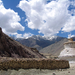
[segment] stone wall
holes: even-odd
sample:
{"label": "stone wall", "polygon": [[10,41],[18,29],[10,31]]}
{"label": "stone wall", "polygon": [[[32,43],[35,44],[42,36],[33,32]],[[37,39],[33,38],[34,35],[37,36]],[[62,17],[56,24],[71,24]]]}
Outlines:
{"label": "stone wall", "polygon": [[69,62],[65,60],[57,60],[45,59],[39,58],[41,59],[36,58],[38,59],[32,58],[34,59],[30,58],[5,58],[7,59],[3,58],[5,59],[0,59],[0,70],[5,70],[12,69],[16,69],[17,70],[22,68],[23,69],[52,69],[50,70],[55,69],[64,69],[69,68]]}

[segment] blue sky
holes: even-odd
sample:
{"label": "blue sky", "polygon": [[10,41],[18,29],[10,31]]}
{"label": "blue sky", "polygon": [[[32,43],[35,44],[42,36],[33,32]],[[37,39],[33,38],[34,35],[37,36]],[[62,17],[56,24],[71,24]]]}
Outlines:
{"label": "blue sky", "polygon": [[3,32],[10,36],[14,36],[18,38],[25,38],[29,37],[33,35],[41,35],[46,37],[59,36],[64,37],[68,37],[68,36],[70,37],[75,36],[75,0],[0,0],[0,27],[2,27]]}

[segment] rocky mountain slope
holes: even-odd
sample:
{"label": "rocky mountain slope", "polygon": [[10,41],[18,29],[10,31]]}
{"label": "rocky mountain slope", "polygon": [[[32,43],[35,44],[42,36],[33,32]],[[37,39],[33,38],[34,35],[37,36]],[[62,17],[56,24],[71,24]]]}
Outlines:
{"label": "rocky mountain slope", "polygon": [[64,42],[67,42],[69,40],[66,38],[63,39],[55,43],[44,48],[40,50],[40,53],[48,54],[56,56],[58,56],[60,53],[64,48]]}
{"label": "rocky mountain slope", "polygon": [[50,45],[63,39],[65,38],[61,37],[57,37],[52,39],[51,40],[41,36],[37,36],[33,35],[33,36],[27,39],[23,39],[17,38],[16,41],[20,42],[20,43],[29,47],[37,48],[37,50],[41,50],[41,49]]}
{"label": "rocky mountain slope", "polygon": [[18,42],[12,39],[2,32],[2,30],[0,27],[0,57],[19,57],[32,58],[42,58],[43,56],[34,48],[30,48],[22,45]]}

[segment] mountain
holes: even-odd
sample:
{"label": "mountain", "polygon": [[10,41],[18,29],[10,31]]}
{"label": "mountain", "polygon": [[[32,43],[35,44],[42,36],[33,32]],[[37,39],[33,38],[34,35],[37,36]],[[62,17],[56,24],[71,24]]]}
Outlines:
{"label": "mountain", "polygon": [[[55,43],[44,48],[39,51],[40,53],[47,54],[51,55],[58,56],[60,53],[64,48],[64,43],[68,41],[68,39],[66,38],[61,39],[60,41],[56,42]],[[75,41],[75,37],[71,37],[73,38],[73,41]],[[59,40],[59,38],[56,39]]]}
{"label": "mountain", "polygon": [[64,48],[64,42],[67,42],[69,40],[67,38],[63,38],[63,39],[55,43],[44,48],[40,50],[40,53],[53,55],[56,56],[58,56],[60,53]]}
{"label": "mountain", "polygon": [[34,36],[27,38],[29,39],[22,39],[18,38],[15,40],[26,46],[30,47],[37,48],[37,50],[41,50],[41,49],[50,45],[63,39],[65,38],[61,37],[57,37],[50,39],[49,37],[47,38],[44,37],[39,35],[32,35]]}
{"label": "mountain", "polygon": [[31,58],[42,58],[43,57],[35,48],[31,48],[24,46],[18,42],[14,40],[2,32],[2,30],[0,27],[0,57],[18,57]]}

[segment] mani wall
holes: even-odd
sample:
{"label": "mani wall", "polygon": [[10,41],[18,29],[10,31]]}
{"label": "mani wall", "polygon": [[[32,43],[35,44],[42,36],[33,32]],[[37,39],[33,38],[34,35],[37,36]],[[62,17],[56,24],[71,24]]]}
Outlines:
{"label": "mani wall", "polygon": [[38,59],[34,58],[0,58],[0,70],[4,70],[13,69],[19,70],[17,69],[51,69],[49,70],[58,69],[64,69],[69,68],[69,62],[66,60],[55,60],[47,59],[43,58],[45,59],[41,58],[36,58]]}

